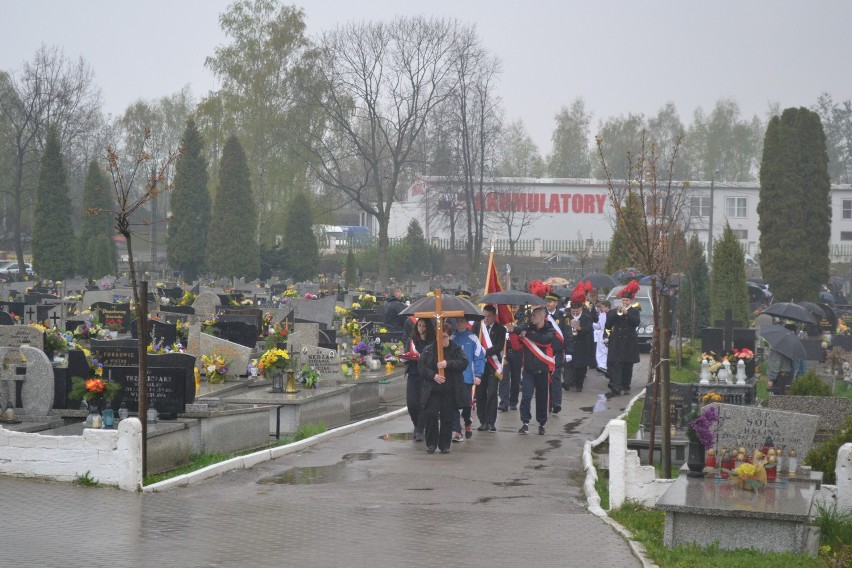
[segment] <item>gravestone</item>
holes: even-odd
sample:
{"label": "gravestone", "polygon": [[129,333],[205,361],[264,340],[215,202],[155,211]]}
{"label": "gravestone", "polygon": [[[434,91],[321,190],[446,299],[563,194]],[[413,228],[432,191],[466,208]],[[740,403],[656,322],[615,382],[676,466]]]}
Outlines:
{"label": "gravestone", "polygon": [[232,321],[223,321],[220,319],[216,324],[214,328],[216,337],[253,349],[256,347],[259,335],[257,327],[252,323],[248,323]]}
{"label": "gravestone", "polygon": [[[185,379],[185,394],[184,396],[185,404],[191,404],[194,400],[196,393],[194,370],[196,363],[196,359],[191,355],[184,353],[168,353],[160,355],[149,355],[148,360],[149,368],[166,368],[183,369],[186,374]],[[178,411],[183,413],[183,408]]]}
{"label": "gravestone", "polygon": [[739,350],[746,348],[753,352],[755,351],[756,343],[756,329],[748,329],[738,328],[733,330],[733,348]]}
{"label": "gravestone", "polygon": [[89,365],[85,355],[81,349],[74,349],[68,351],[67,360],[67,366],[54,368],[54,408],[75,409],[80,408],[80,400],[73,401],[68,397],[73,387],[72,379],[77,376],[86,380],[89,376]]}
{"label": "gravestone", "polygon": [[211,292],[206,291],[198,294],[192,305],[196,315],[208,317],[213,316],[222,305],[218,295]]}
{"label": "gravestone", "polygon": [[[230,374],[236,376],[245,376],[248,372],[248,366],[251,359],[252,349],[243,345],[231,342],[206,333],[198,333],[198,358],[202,355],[222,355],[229,364]],[[187,350],[193,355],[191,348],[194,336],[190,333],[190,348]],[[200,358],[196,363],[200,368]]]}
{"label": "gravestone", "polygon": [[9,325],[16,325],[14,320],[7,312],[0,311],[0,325],[4,326]]}
{"label": "gravestone", "polygon": [[767,437],[771,437],[775,447],[782,448],[785,454],[794,449],[800,456],[806,456],[812,445],[820,417],[807,414],[767,409],[751,406],[738,406],[718,403],[720,418],[716,426],[717,444],[719,448],[727,448],[744,447],[752,449],[762,446]]}
{"label": "gravestone", "polygon": [[[158,320],[150,319],[147,322],[147,327],[148,335],[146,339],[146,346],[155,343],[161,343],[162,346],[169,346],[174,344],[177,340],[177,327],[175,324]],[[136,340],[138,332],[134,325],[131,330],[131,336]]]}
{"label": "gravestone", "polygon": [[[128,332],[131,319],[130,304],[118,304],[106,302],[97,302],[92,305],[92,310],[97,312],[100,323],[106,328],[112,331],[117,331],[121,333],[126,333]],[[111,329],[116,326],[118,329]]]}
{"label": "gravestone", "polygon": [[117,367],[121,367],[125,366],[130,367],[138,365],[139,360],[138,353],[138,342],[134,339],[112,340],[93,340],[91,342],[91,348],[92,356],[105,366]]}
{"label": "gravestone", "polygon": [[218,321],[235,322],[247,323],[254,326],[259,333],[262,326],[263,313],[262,310],[257,309],[253,309],[250,311],[240,311],[233,309],[225,308],[223,313],[218,314]]}
{"label": "gravestone", "polygon": [[702,353],[714,353],[718,354],[722,353],[724,349],[723,330],[721,329],[708,327],[701,331],[701,347]]}
{"label": "gravestone", "polygon": [[10,348],[6,353],[4,364],[17,365],[20,361],[20,353],[19,348],[22,346],[29,346],[44,351],[44,333],[35,327],[23,325],[16,325],[14,326],[6,326],[0,327],[0,347],[6,347]]}
{"label": "gravestone", "polygon": [[[671,424],[680,429],[684,427],[685,423],[685,419],[689,412],[691,406],[696,400],[695,389],[693,383],[676,383],[672,382],[670,385],[670,408]],[[645,404],[643,408],[642,419],[642,423],[645,427],[646,431],[650,430],[653,393],[654,384],[647,384],[645,388]],[[660,426],[662,422],[662,407],[661,398],[658,401],[656,419],[656,425]]]}
{"label": "gravestone", "polygon": [[195,315],[195,309],[191,306],[187,306],[173,305],[169,304],[160,306],[159,311],[164,312],[170,312],[182,314],[187,315]]}
{"label": "gravestone", "polygon": [[336,349],[327,349],[319,347],[310,347],[305,345],[298,351],[298,362],[299,368],[306,364],[316,369],[320,375],[320,386],[337,385],[344,382],[344,378],[341,370],[340,363]]}
{"label": "gravestone", "polygon": [[800,340],[805,352],[805,360],[811,362],[818,362],[824,360],[824,352],[822,348],[822,339],[803,339]]}
{"label": "gravestone", "polygon": [[14,314],[15,316],[22,317],[24,309],[27,305],[22,302],[0,302],[0,310],[9,314]]}
{"label": "gravestone", "polygon": [[26,377],[23,382],[21,392],[22,410],[25,417],[30,421],[39,420],[45,420],[54,403],[54,378],[52,366],[46,355],[39,349],[25,345],[21,345],[20,350],[26,359]]}
{"label": "gravestone", "polygon": [[304,347],[317,347],[319,342],[319,323],[297,323],[290,332],[287,342],[289,349],[295,353],[300,351]]}
{"label": "gravestone", "polygon": [[825,315],[820,321],[819,324],[823,331],[827,333],[834,334],[837,328],[838,320],[836,313],[829,305],[819,302],[815,302],[823,311]]}
{"label": "gravestone", "polygon": [[852,351],[852,335],[832,335],[831,346],[834,347],[839,347],[846,351]]}
{"label": "gravestone", "polygon": [[770,396],[767,402],[768,408],[818,416],[818,431],[834,433],[843,429],[847,417],[852,415],[852,399],[841,397],[795,396]]}
{"label": "gravestone", "polygon": [[64,305],[60,304],[41,304],[43,305],[36,305],[38,321],[43,323],[49,328],[56,328],[60,330],[65,330]]}
{"label": "gravestone", "polygon": [[733,334],[734,328],[743,326],[743,322],[732,319],[732,309],[724,309],[724,320],[717,320],[714,324],[717,328],[721,328],[723,333],[723,341],[722,350],[726,352],[731,350],[733,346]]}
{"label": "gravestone", "polygon": [[[153,408],[158,411],[161,419],[175,419],[178,413],[182,413],[185,409],[187,389],[186,369],[171,367],[148,367],[147,372],[147,384],[148,408]],[[127,367],[123,366],[109,367],[104,366],[104,374],[110,376],[113,381],[117,382],[122,386],[114,400],[116,409],[123,401],[130,412],[138,412],[139,400],[139,380],[138,367]]]}
{"label": "gravestone", "polygon": [[314,300],[300,300],[292,302],[295,312],[295,320],[298,322],[312,322],[319,323],[324,330],[333,326],[333,320],[335,312],[336,298],[332,296],[329,296]]}
{"label": "gravestone", "polygon": [[118,289],[85,291],[81,305],[82,310],[93,309],[92,305],[99,302],[108,303],[129,303],[133,296],[133,292],[131,288],[116,288]]}

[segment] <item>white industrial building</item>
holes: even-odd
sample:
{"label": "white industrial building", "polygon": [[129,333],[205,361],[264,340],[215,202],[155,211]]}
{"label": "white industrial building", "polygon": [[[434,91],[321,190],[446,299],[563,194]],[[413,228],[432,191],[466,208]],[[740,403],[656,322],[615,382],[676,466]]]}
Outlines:
{"label": "white industrial building", "polygon": [[[613,233],[614,211],[605,181],[590,179],[493,178],[486,181],[482,206],[486,212],[487,238],[508,239],[510,227],[515,236],[521,230],[520,241],[578,241],[608,243]],[[688,190],[689,216],[687,223],[687,239],[694,233],[707,247],[708,229],[712,221],[714,242],[728,222],[742,244],[745,252],[753,256],[759,255],[758,213],[759,187],[757,183],[718,183],[699,181],[691,182]],[[429,240],[450,238],[449,221],[456,216],[463,216],[464,203],[457,198],[459,187],[457,180],[440,177],[423,177],[412,184],[404,201],[394,205],[389,230],[390,238],[405,236],[410,219],[417,219]],[[832,262],[852,259],[852,185],[833,185],[831,191],[832,224],[830,246]],[[456,239],[464,239],[466,229],[457,222]],[[553,247],[536,247],[544,254]],[[522,250],[532,250],[531,246],[521,246]]]}

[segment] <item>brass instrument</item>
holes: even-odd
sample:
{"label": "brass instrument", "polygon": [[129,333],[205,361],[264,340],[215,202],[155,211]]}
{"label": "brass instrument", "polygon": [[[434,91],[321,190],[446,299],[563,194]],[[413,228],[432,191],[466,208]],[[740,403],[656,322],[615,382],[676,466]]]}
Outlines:
{"label": "brass instrument", "polygon": [[623,316],[625,313],[625,311],[622,304],[617,309],[617,315],[619,316]]}

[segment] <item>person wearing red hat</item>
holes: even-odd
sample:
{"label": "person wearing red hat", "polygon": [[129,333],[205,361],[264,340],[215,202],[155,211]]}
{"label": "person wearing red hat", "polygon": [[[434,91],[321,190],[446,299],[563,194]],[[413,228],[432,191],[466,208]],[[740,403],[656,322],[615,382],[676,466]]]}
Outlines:
{"label": "person wearing red hat", "polygon": [[567,364],[572,375],[572,384],[577,392],[582,392],[588,368],[595,360],[591,345],[590,337],[593,336],[593,320],[585,307],[586,295],[584,291],[578,287],[573,292],[570,301],[570,313],[566,318],[573,347],[573,351]]}
{"label": "person wearing red hat", "polygon": [[638,283],[634,279],[617,293],[616,306],[608,312],[605,327],[605,333],[608,340],[608,351],[607,368],[609,376],[609,387],[614,395],[629,394],[632,380],[633,365],[639,362],[639,354],[637,328],[640,323],[640,315],[638,307],[632,305],[634,298],[639,289]]}

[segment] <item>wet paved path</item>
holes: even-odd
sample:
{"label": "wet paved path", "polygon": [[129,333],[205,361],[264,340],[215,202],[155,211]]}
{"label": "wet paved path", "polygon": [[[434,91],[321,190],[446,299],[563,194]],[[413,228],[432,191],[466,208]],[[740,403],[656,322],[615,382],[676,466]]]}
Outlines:
{"label": "wet paved path", "polygon": [[[610,400],[608,412],[591,414],[597,395],[606,390],[604,377],[591,370],[583,393],[567,393],[561,415],[547,422],[547,435],[519,435],[517,412],[500,413],[496,433],[474,432],[473,439],[453,446],[450,455],[426,454],[424,444],[405,439],[411,424],[406,416],[373,425],[358,432],[325,441],[302,452],[190,486],[159,493],[135,494],[116,490],[0,477],[0,500],[6,513],[0,533],[0,566],[32,567],[162,567],[301,566],[382,567],[420,564],[453,567],[512,566],[639,566],[624,540],[586,510],[581,487],[581,451],[584,440],[594,438],[628,401],[626,395]],[[644,378],[644,368],[637,368],[636,376]]]}

